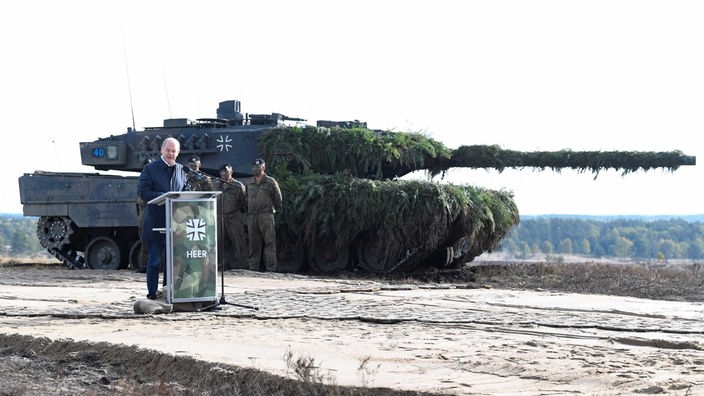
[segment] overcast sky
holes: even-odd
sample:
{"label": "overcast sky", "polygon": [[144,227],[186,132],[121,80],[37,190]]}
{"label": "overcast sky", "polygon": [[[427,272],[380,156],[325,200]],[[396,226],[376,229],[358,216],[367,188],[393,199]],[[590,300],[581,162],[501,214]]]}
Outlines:
{"label": "overcast sky", "polygon": [[[81,166],[78,143],[125,132],[134,120],[138,129],[161,125],[164,118],[213,118],[219,101],[238,98],[245,113],[278,113],[307,119],[362,120],[375,129],[424,132],[453,149],[463,144],[496,144],[511,150],[577,150],[680,151],[704,161],[701,133],[704,127],[704,1],[380,1],[70,1],[24,1],[4,1],[0,6],[0,106],[4,164],[0,212],[21,213],[17,178],[33,170],[95,172],[93,168]],[[521,214],[704,214],[701,191],[704,172],[699,165],[683,167],[673,173],[658,170],[621,176],[617,171],[602,172],[595,181],[592,173],[518,171],[455,170],[444,180],[512,191]]]}

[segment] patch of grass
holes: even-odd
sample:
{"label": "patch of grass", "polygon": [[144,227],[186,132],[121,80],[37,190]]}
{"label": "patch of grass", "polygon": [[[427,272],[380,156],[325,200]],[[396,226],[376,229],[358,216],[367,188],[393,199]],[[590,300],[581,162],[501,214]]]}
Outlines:
{"label": "patch of grass", "polygon": [[320,364],[313,357],[307,356],[295,356],[294,352],[289,349],[285,353],[284,357],[287,375],[294,374],[299,383],[298,394],[315,395],[341,395],[340,390],[336,383],[335,379],[331,373],[324,373]]}
{"label": "patch of grass", "polygon": [[44,268],[55,265],[59,266],[63,265],[56,258],[41,254],[36,256],[0,256],[0,267],[10,267],[33,268]]}
{"label": "patch of grass", "polygon": [[372,357],[368,356],[361,359],[358,369],[358,374],[357,374],[361,381],[363,387],[370,387],[373,385],[373,381],[374,377],[378,372],[381,366],[380,363],[375,366],[371,364],[371,358]]}
{"label": "patch of grass", "polygon": [[432,393],[376,388],[338,386],[332,376],[326,373],[314,358],[297,356],[291,351],[287,351],[284,356],[288,370],[295,375],[295,379],[275,375],[254,369],[201,361],[190,357],[178,356],[130,346],[67,340],[53,340],[22,335],[0,334],[0,395],[55,394],[130,395],[245,395],[250,396],[303,395],[339,396],[348,395],[372,396],[385,395],[428,395]]}

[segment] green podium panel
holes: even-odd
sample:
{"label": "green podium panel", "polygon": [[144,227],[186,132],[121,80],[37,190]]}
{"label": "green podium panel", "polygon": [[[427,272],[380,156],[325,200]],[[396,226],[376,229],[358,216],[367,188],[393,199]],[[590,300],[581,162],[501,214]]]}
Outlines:
{"label": "green podium panel", "polygon": [[217,266],[217,208],[215,197],[199,199],[179,198],[166,200],[167,225],[166,223],[167,253],[167,302],[172,303],[206,301],[216,301],[218,287]]}

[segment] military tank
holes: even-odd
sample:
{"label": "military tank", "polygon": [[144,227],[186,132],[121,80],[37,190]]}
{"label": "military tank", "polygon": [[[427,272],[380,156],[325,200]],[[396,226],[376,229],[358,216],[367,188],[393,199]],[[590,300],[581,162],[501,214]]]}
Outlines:
{"label": "military tank", "polygon": [[[200,156],[203,174],[214,176],[222,164],[231,163],[235,177],[242,180],[251,177],[252,160],[261,156],[267,163],[267,172],[279,181],[284,198],[283,209],[276,214],[278,271],[326,273],[347,270],[387,273],[429,268],[454,268],[496,248],[504,236],[520,219],[512,193],[473,186],[399,179],[419,169],[436,176],[452,168],[535,168],[557,170],[568,168],[597,173],[605,169],[620,169],[625,173],[656,168],[675,170],[684,165],[695,165],[696,159],[681,152],[592,152],[586,151],[520,152],[489,145],[462,146],[454,150],[423,134],[373,130],[361,121],[318,121],[312,126],[304,120],[279,114],[243,114],[238,100],[220,101],[215,118],[167,119],[162,126],[135,130],[79,144],[82,163],[100,171],[115,170],[139,173],[147,162],[159,158],[161,142],[168,137],[178,138],[182,146],[178,161],[184,164],[193,155]],[[38,216],[37,235],[42,246],[70,268],[116,269],[139,265],[138,219],[136,206],[137,176],[119,176],[97,173],[59,173],[33,172],[19,178],[21,200],[25,216]]]}

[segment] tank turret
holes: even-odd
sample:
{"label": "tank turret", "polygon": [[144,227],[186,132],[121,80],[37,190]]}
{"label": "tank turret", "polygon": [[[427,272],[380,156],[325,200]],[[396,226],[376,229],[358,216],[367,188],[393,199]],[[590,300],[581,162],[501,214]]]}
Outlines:
{"label": "tank turret", "polygon": [[[268,165],[267,172],[278,180],[284,197],[283,209],[276,214],[278,270],[292,272],[306,271],[327,272],[352,269],[384,273],[431,267],[456,267],[494,249],[520,217],[511,193],[478,187],[398,179],[420,169],[436,175],[452,168],[536,168],[556,170],[570,168],[597,173],[605,169],[619,169],[626,173],[640,169],[665,168],[674,170],[683,165],[694,165],[697,159],[679,152],[579,152],[568,150],[549,152],[519,152],[495,146],[462,146],[453,150],[422,134],[372,130],[362,121],[319,121],[314,127],[302,119],[279,114],[243,114],[238,100],[220,102],[215,118],[165,120],[162,126],[146,128],[79,144],[82,163],[100,171],[115,170],[139,173],[146,163],[159,157],[161,142],[168,137],[178,138],[182,146],[178,161],[184,165],[191,156],[200,157],[202,173],[216,176],[222,164],[231,163],[234,176],[241,179],[251,177],[251,163],[256,158],[264,158]],[[69,266],[115,269],[137,264],[139,247],[137,236],[136,177],[97,174],[33,173],[20,177],[20,189],[25,216],[39,216],[37,234],[42,245]]]}

